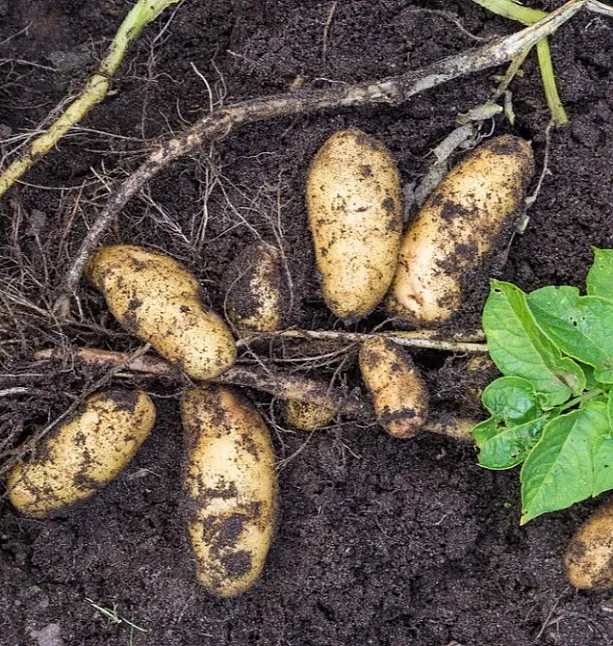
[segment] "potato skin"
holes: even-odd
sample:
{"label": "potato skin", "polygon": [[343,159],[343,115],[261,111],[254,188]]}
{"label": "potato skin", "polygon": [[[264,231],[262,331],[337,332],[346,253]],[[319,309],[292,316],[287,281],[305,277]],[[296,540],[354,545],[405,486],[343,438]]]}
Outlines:
{"label": "potato skin", "polygon": [[402,204],[399,174],[394,161],[383,145],[375,139],[358,130],[338,131],[326,141],[312,162],[308,174],[306,192],[308,216],[315,248],[317,266],[321,274],[324,299],[334,314],[340,318],[352,320],[360,318],[372,311],[386,294],[396,270],[402,233]]}
{"label": "potato skin", "polygon": [[359,363],[362,376],[371,395],[379,423],[391,435],[398,438],[410,438],[426,423],[429,406],[429,399],[426,387],[417,369],[409,356],[390,340],[383,337],[373,337],[366,340],[360,348]]}
{"label": "potato skin", "polygon": [[10,502],[23,514],[37,518],[43,518],[53,512],[91,496],[100,488],[116,477],[132,458],[152,429],[155,419],[155,407],[147,394],[141,391],[136,392],[115,390],[97,393],[87,398],[84,408],[80,414],[60,427],[57,432],[46,441],[40,455],[30,463],[14,466],[9,475],[8,486]]}
{"label": "potato skin", "polygon": [[564,560],[567,575],[570,582],[575,588],[602,591],[613,588],[613,501],[610,501],[597,509],[595,513],[581,526],[572,539],[566,552]]}
{"label": "potato skin", "polygon": [[197,560],[197,576],[201,584],[210,592],[221,597],[233,597],[243,593],[255,583],[262,572],[275,529],[278,501],[278,491],[273,448],[267,427],[255,408],[248,402],[224,388],[211,387],[189,390],[183,396],[181,406],[183,423],[187,437],[187,468],[185,478],[185,489],[191,504],[191,515],[188,527],[192,548]]}
{"label": "potato skin", "polygon": [[198,296],[198,281],[172,258],[139,247],[127,245],[114,245],[101,248],[91,259],[87,267],[87,274],[93,284],[103,292],[110,311],[121,324],[145,341],[169,361],[179,364],[188,375],[195,379],[211,379],[221,374],[234,363],[236,356],[236,346],[230,331],[223,321],[215,314],[204,309]]}
{"label": "potato skin", "polygon": [[287,296],[289,293],[283,273],[281,254],[278,249],[264,242],[256,242],[245,249],[230,264],[224,277],[224,290],[226,294],[226,306],[228,319],[239,332],[269,332],[281,329],[288,315],[289,305]]}
{"label": "potato skin", "polygon": [[336,411],[318,404],[296,400],[286,400],[283,405],[283,411],[285,422],[290,426],[296,429],[309,432],[327,427],[332,423],[335,417]]}
{"label": "potato skin", "polygon": [[400,254],[400,260],[387,306],[388,310],[413,325],[431,324],[446,321],[461,304],[461,282],[464,275],[475,267],[500,239],[503,234],[510,240],[514,224],[522,210],[527,186],[534,172],[533,154],[530,145],[520,138],[505,135],[493,139],[475,149],[460,163],[450,171],[428,199],[406,232]]}

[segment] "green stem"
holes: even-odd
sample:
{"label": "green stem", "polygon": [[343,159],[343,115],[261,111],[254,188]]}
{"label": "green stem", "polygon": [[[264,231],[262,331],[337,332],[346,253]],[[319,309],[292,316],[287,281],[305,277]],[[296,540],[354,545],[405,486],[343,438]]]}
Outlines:
{"label": "green stem", "polygon": [[[557,127],[568,123],[568,118],[560,99],[555,79],[548,39],[544,38],[536,44],[538,60],[547,103],[552,115],[552,120]],[[500,16],[517,21],[525,25],[532,25],[547,16],[546,12],[525,7],[514,0],[472,0],[477,4]]]}
{"label": "green stem", "polygon": [[552,63],[548,38],[545,38],[538,42],[536,46],[540,69],[545,94],[548,106],[551,112],[554,124],[558,127],[562,126],[568,123],[568,118],[559,96]]}
{"label": "green stem", "polygon": [[560,413],[561,412],[570,408],[576,405],[584,402],[594,398],[604,392],[600,389],[593,389],[595,390],[588,391],[577,397],[569,401],[558,409]]}

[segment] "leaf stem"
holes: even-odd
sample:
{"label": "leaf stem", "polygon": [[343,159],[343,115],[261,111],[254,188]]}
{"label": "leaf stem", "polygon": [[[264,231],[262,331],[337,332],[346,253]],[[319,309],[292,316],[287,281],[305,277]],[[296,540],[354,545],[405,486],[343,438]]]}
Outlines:
{"label": "leaf stem", "polygon": [[604,393],[604,391],[600,389],[592,389],[594,390],[588,391],[577,397],[567,402],[558,409],[561,412],[573,407],[574,406],[594,398],[599,395]]}

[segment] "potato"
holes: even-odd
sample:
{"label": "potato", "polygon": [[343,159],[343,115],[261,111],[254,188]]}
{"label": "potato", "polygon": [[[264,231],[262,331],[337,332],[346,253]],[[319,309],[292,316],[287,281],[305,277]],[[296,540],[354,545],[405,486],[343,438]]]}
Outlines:
{"label": "potato", "polygon": [[534,170],[533,154],[530,145],[517,137],[506,135],[491,140],[472,151],[463,161],[450,171],[428,199],[406,233],[400,254],[400,261],[387,306],[389,311],[413,325],[438,323],[447,320],[461,304],[461,286],[463,277],[480,263],[487,252],[497,246],[508,244],[524,204],[525,192]]}
{"label": "potato", "polygon": [[400,438],[410,438],[425,424],[428,413],[428,393],[420,374],[410,358],[392,341],[383,337],[373,337],[366,340],[360,347],[359,362],[362,376],[371,395],[379,424],[391,435]]}
{"label": "potato", "polygon": [[613,501],[610,501],[597,509],[595,513],[581,526],[572,539],[565,555],[564,561],[567,575],[570,582],[575,588],[601,591],[613,588]]}
{"label": "potato", "polygon": [[227,318],[239,332],[269,332],[281,329],[288,314],[289,306],[289,293],[283,271],[281,254],[277,248],[263,242],[256,242],[248,247],[232,261],[224,277],[224,284],[226,295]]}
{"label": "potato", "polygon": [[225,388],[211,387],[186,391],[182,399],[182,418],[187,437],[187,468],[184,487],[191,502],[191,515],[188,528],[192,546],[197,562],[197,577],[206,589],[217,596],[232,597],[243,593],[255,583],[262,572],[276,525],[278,491],[273,448],[267,427],[254,407]]}
{"label": "potato", "polygon": [[153,403],[146,393],[116,390],[92,394],[86,401],[83,409],[76,417],[60,426],[58,430],[45,441],[42,450],[32,462],[15,466],[9,473],[8,488],[10,501],[21,512],[31,517],[42,518],[55,511],[92,496],[96,491],[116,477],[132,458],[152,429],[155,419],[155,409]]}
{"label": "potato", "polygon": [[322,276],[322,286],[325,302],[335,315],[343,319],[354,320],[369,314],[385,296],[396,270],[402,233],[402,206],[399,174],[393,159],[381,143],[358,130],[338,131],[326,141],[312,162],[307,179],[307,208],[315,249],[317,266]]}
{"label": "potato", "polygon": [[296,400],[286,400],[283,405],[284,419],[288,425],[299,430],[308,431],[312,431],[324,428],[328,426],[333,422],[336,412],[335,410],[321,405],[309,402],[304,402]]}
{"label": "potato", "polygon": [[188,375],[195,379],[211,379],[221,374],[234,363],[236,356],[236,346],[230,331],[223,321],[215,314],[204,309],[198,295],[198,281],[172,258],[134,246],[115,245],[102,248],[91,259],[87,268],[87,273],[92,283],[104,293],[106,301],[112,313],[121,324],[148,343],[169,361],[179,364]]}

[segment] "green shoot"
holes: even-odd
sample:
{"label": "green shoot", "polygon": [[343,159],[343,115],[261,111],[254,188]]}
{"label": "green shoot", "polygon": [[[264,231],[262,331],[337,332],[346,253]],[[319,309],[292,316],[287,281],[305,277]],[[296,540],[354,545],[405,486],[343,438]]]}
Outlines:
{"label": "green shoot", "polygon": [[490,294],[484,308],[482,323],[491,357],[503,376],[492,382],[483,392],[482,400],[491,417],[473,428],[472,433],[480,451],[479,464],[486,468],[496,470],[509,469],[521,464],[522,525],[545,513],[559,510],[613,488],[613,337],[610,332],[610,323],[613,318],[613,250],[594,249],[595,260],[587,276],[587,295],[583,296],[575,287],[545,287],[527,294],[514,285],[499,281],[492,281]]}
{"label": "green shoot", "polygon": [[83,118],[96,105],[104,99],[108,92],[112,78],[122,62],[129,45],[149,23],[170,5],[179,2],[179,0],[139,0],[127,15],[116,34],[105,57],[100,64],[99,70],[90,77],[81,93],[49,127],[46,131],[31,142],[25,155],[11,163],[0,175],[0,197],[27,171],[44,155],[57,144],[63,135]]}
{"label": "green shoot", "polygon": [[[568,118],[559,96],[554,73],[548,39],[544,38],[536,44],[539,65],[546,99],[554,124],[559,127],[568,123]],[[525,25],[532,25],[547,16],[546,12],[529,8],[524,6],[515,0],[472,0],[477,4],[503,17],[517,21]]]}
{"label": "green shoot", "polygon": [[151,631],[139,626],[130,620],[118,614],[116,604],[113,604],[113,608],[107,608],[97,604],[92,600],[86,597],[86,601],[89,603],[112,623],[115,624],[125,624],[130,627],[129,646],[133,646],[135,637],[135,631],[143,633],[147,633]]}

